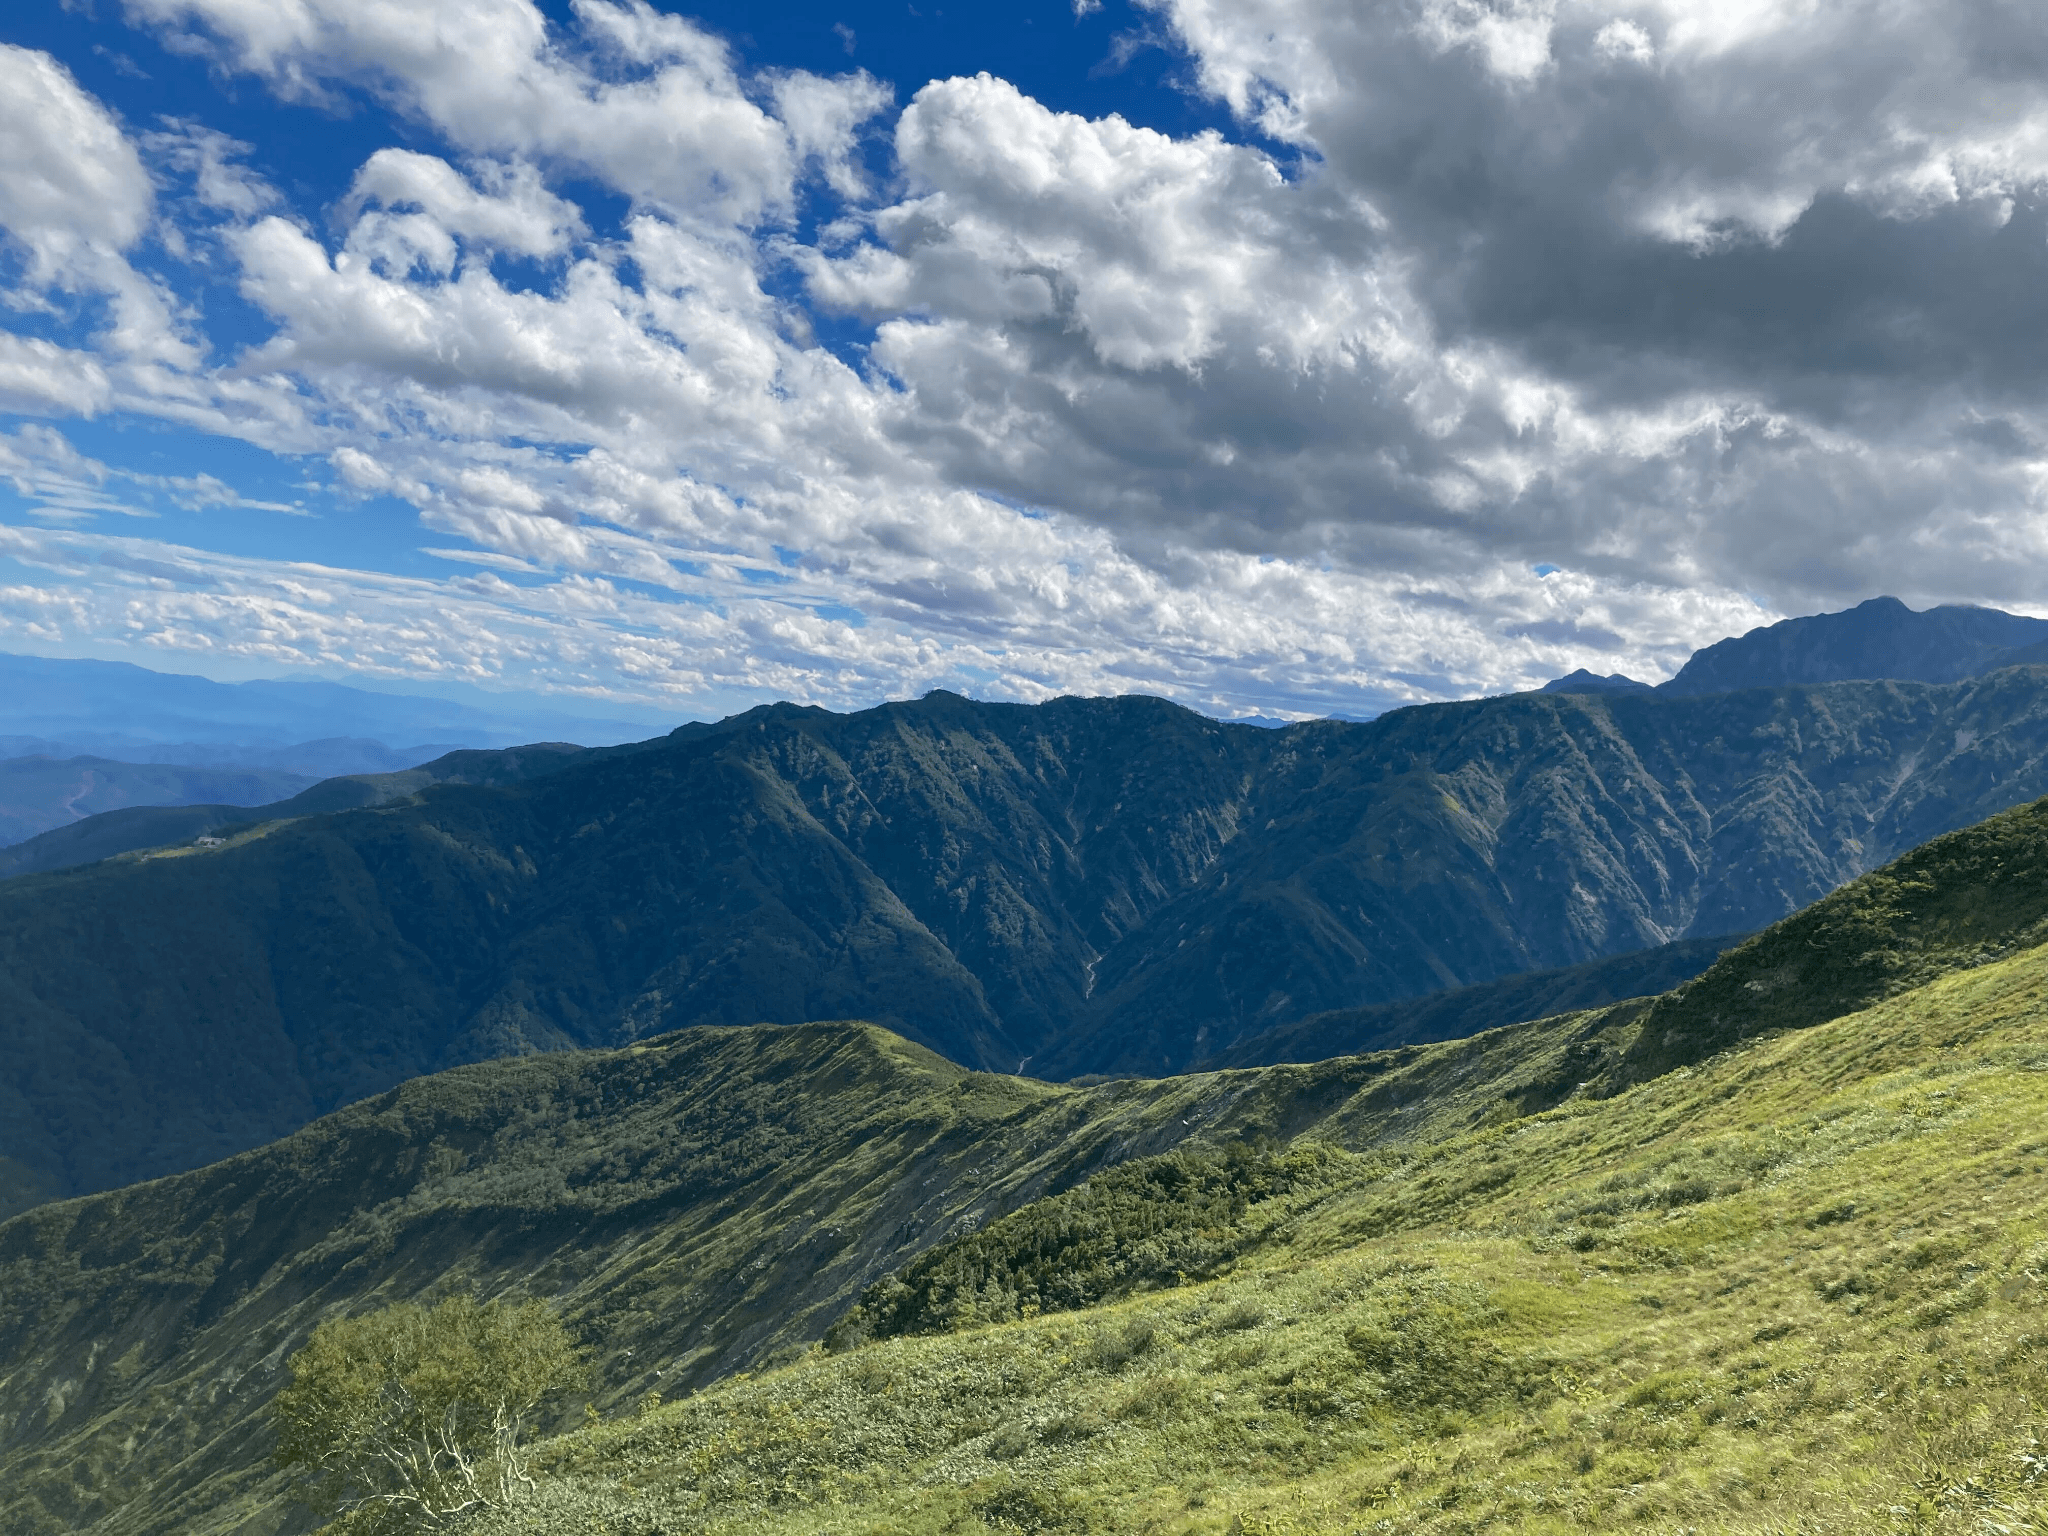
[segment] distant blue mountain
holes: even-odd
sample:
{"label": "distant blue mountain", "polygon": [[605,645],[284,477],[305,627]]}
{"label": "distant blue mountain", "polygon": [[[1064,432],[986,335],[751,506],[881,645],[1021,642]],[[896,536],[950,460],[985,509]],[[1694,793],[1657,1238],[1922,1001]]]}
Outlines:
{"label": "distant blue mountain", "polygon": [[2048,644],[2048,621],[1973,606],[1942,606],[1918,612],[1889,596],[1874,598],[1846,611],[1786,620],[1701,649],[1658,691],[1678,696],[1698,696],[1744,688],[1887,679],[1947,683],[1982,675],[2003,666],[2048,660],[2048,655],[2019,653]]}
{"label": "distant blue mountain", "polygon": [[1650,685],[1618,673],[1602,677],[1582,668],[1546,684],[1538,691],[1544,693],[1596,694],[1616,693],[1651,692]]}
{"label": "distant blue mountain", "polygon": [[318,680],[277,680],[225,683],[116,662],[0,654],[0,754],[66,757],[87,754],[139,763],[235,764],[314,774],[389,770],[439,755],[453,748],[489,748],[552,739],[599,745],[650,737],[663,727],[648,720],[594,717],[569,710],[536,709],[527,701],[508,697],[502,711],[426,696],[384,693]]}

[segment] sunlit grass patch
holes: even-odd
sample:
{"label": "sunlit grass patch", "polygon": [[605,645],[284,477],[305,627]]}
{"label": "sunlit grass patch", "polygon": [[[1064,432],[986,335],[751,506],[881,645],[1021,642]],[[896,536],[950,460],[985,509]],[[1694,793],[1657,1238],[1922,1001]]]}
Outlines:
{"label": "sunlit grass patch", "polygon": [[556,1476],[515,1529],[652,1532],[1386,1532],[1647,1530],[1712,1532],[2041,1531],[2048,1475],[2041,1425],[2048,1416],[2048,1084],[2043,951],[2030,951],[1812,1030],[1766,1039],[1624,1093],[1347,1165],[1342,1178],[1209,1280],[1143,1291],[1106,1306],[814,1354],[794,1365],[567,1437],[553,1446]]}

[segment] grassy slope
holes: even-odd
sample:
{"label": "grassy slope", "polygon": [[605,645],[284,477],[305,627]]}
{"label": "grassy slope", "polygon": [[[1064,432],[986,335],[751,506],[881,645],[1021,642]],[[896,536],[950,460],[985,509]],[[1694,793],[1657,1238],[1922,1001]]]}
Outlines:
{"label": "grassy slope", "polygon": [[[760,1518],[768,1469],[796,1505],[833,1488],[869,1499],[874,1467],[944,1512],[1071,1463],[1084,1506],[1095,1466],[1148,1466],[1164,1485],[1242,1472],[1234,1498],[1353,1476],[1370,1456],[1409,1457],[1419,1435],[1475,1435],[1437,1469],[1460,1478],[1459,1454],[1517,1456],[1515,1435],[1638,1389],[1636,1360],[1675,1360],[1679,1337],[1753,1338],[1765,1380],[1814,1321],[1884,1304],[1869,1327],[1935,1306],[1965,1260],[2010,1282],[2034,1259],[1943,1210],[1939,1176],[1964,1176],[1989,1145],[2024,1142],[2037,1079],[2011,1069],[2048,1058],[2037,1032],[2040,924],[2048,915],[2048,801],[1935,842],[1734,950],[1676,994],[1375,1056],[1085,1089],[968,1073],[870,1026],[689,1031],[635,1048],[484,1064],[419,1081],[207,1170],[27,1213],[0,1234],[0,1530],[275,1531],[281,1485],[265,1474],[261,1411],[287,1353],[325,1310],[420,1294],[444,1282],[556,1300],[598,1351],[603,1404],[709,1382],[800,1349],[886,1267],[1103,1164],[1235,1137],[1314,1138],[1365,1160],[1355,1181],[1300,1215],[1294,1241],[1264,1250],[1221,1290],[1154,1297],[1156,1348],[1110,1372],[1091,1339],[1128,1319],[1071,1316],[963,1339],[904,1341],[719,1388],[644,1426],[614,1425],[562,1452],[596,1478],[554,1497],[615,1502],[625,1472],[688,1527],[694,1500],[737,1529]],[[1792,1306],[1812,1264],[1923,1236],[1936,1246],[1820,1282],[1843,1308]],[[1585,1419],[1625,1450],[1662,1409],[1648,1399]],[[1821,1344],[1844,1359],[1871,1345],[1842,1322]],[[1958,1340],[1959,1370],[2020,1368]],[[1001,1470],[968,1443],[998,1433]],[[1068,1517],[1019,1507],[1023,1529]],[[1446,1400],[1431,1382],[1471,1379]]]}
{"label": "grassy slope", "polygon": [[[0,1529],[17,1536],[86,1529],[124,1533],[270,1532],[296,1518],[269,1467],[266,1405],[289,1354],[328,1310],[372,1305],[453,1284],[556,1302],[596,1355],[599,1403],[615,1407],[648,1390],[695,1386],[803,1348],[878,1274],[949,1235],[1108,1164],[1193,1141],[1293,1132],[1343,1107],[1387,1074],[1358,1064],[1075,1088],[969,1072],[871,1025],[691,1030],[619,1051],[551,1054],[466,1067],[417,1081],[319,1121],[286,1140],[192,1173],[36,1209],[0,1226]],[[1532,1040],[1526,1053],[1542,1073],[1546,1047]]]}
{"label": "grassy slope", "polygon": [[1229,1277],[1097,1309],[826,1355],[566,1437],[550,1447],[558,1478],[511,1528],[524,1532],[1150,1532],[1165,1533],[1646,1529],[1706,1531],[2041,1530],[2048,1515],[2044,1304],[2048,1304],[2048,947],[1957,974],[1813,1029],[1763,1038],[1630,1091],[1362,1160],[1350,1182],[1294,1218],[1289,1239],[1241,1262]]}

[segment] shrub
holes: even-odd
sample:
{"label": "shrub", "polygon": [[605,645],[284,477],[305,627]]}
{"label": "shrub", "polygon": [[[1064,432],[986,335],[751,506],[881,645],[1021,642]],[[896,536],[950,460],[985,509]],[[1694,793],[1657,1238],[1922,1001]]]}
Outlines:
{"label": "shrub", "polygon": [[1097,1175],[1074,1189],[1033,1202],[973,1233],[943,1244],[870,1287],[827,1335],[828,1347],[841,1351],[871,1339],[944,1332],[1031,1315],[1090,1307],[1143,1290],[1208,1276],[1261,1241],[1270,1223],[1253,1219],[1258,1208],[1281,1198],[1325,1189],[1348,1163],[1345,1154],[1317,1147],[1280,1151],[1237,1142],[1215,1153],[1177,1152],[1140,1160]]}
{"label": "shrub", "polygon": [[504,1507],[534,1484],[524,1441],[531,1417],[544,1400],[582,1383],[583,1369],[561,1324],[541,1302],[511,1306],[452,1296],[430,1309],[406,1302],[357,1318],[324,1322],[289,1362],[294,1380],[274,1400],[279,1465],[311,1473],[308,1502],[327,1513],[343,1515],[351,1532],[376,1533],[440,1529],[471,1512]]}
{"label": "shrub", "polygon": [[1134,1319],[1120,1328],[1103,1331],[1096,1336],[1091,1345],[1091,1357],[1098,1368],[1106,1372],[1114,1373],[1151,1348],[1155,1338],[1155,1328],[1150,1319]]}
{"label": "shrub", "polygon": [[1026,1484],[1005,1485],[975,1501],[975,1511],[993,1530],[1018,1533],[1022,1536],[1082,1536],[1096,1527],[1085,1506],[1057,1490]]}

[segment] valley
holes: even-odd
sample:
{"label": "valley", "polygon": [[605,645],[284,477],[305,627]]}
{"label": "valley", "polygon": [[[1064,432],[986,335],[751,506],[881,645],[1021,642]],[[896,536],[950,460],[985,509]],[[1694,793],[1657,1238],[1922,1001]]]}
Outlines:
{"label": "valley", "polygon": [[[413,1082],[206,1170],[34,1210],[0,1226],[0,1526],[29,1533],[288,1532],[307,1528],[267,1461],[264,1404],[317,1317],[448,1287],[546,1300],[566,1317],[597,1367],[593,1428],[567,1403],[541,1492],[494,1530],[563,1531],[1351,1529],[1366,1512],[1392,1529],[1579,1529],[1656,1519],[1712,1530],[1861,1529],[1897,1504],[1936,1530],[1976,1511],[2033,1508],[2024,1398],[2040,1389],[2030,1330],[2041,1293],[2041,1063],[2048,1053],[2048,802],[1934,841],[1739,945],[1675,992],[1444,1042],[1328,1062],[1074,1087],[966,1070],[868,1024],[691,1029],[608,1052],[560,1052],[464,1067]],[[1171,1193],[1244,1146],[1291,1149],[1222,1218]],[[1025,1304],[1012,1281],[1051,1229],[1093,1245],[1096,1279]],[[883,1307],[875,1283],[916,1259],[930,1302]],[[1194,1271],[1135,1261],[1140,1238]],[[1154,1158],[1184,1171],[1132,1182]]]}
{"label": "valley", "polygon": [[[2048,791],[2048,670],[2018,666],[1957,683],[1849,682],[1683,698],[1536,694],[1401,710],[1364,725],[1230,726],[1148,698],[981,705],[945,693],[848,716],[778,705],[627,748],[461,753],[411,774],[328,781],[285,805],[236,814],[224,845],[161,856],[138,848],[95,864],[0,882],[0,1211],[192,1168],[284,1135],[321,1114],[443,1066],[536,1050],[620,1046],[683,1026],[865,1017],[968,1067],[1053,1078],[1181,1071],[1317,1016],[1764,926],[1925,839]],[[48,837],[97,837],[97,819]],[[191,819],[189,808],[119,816]]]}

